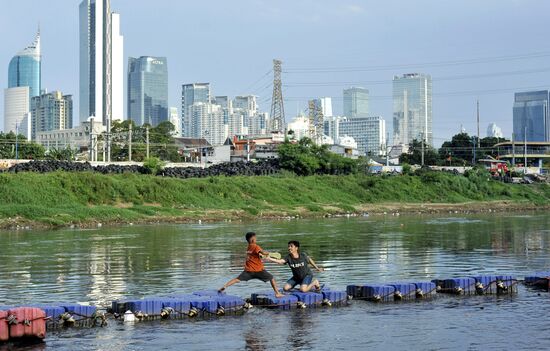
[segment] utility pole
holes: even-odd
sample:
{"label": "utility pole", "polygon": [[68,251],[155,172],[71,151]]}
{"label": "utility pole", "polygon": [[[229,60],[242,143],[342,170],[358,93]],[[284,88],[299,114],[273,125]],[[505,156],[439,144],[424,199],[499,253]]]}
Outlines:
{"label": "utility pole", "polygon": [[386,133],[386,141],[385,145],[386,157],[386,166],[389,167],[389,155],[390,149],[388,143],[389,137],[389,133]]}
{"label": "utility pole", "polygon": [[523,156],[525,159],[524,163],[523,164],[523,174],[527,174],[527,126],[525,126],[523,130]]}
{"label": "utility pole", "polygon": [[[111,120],[110,116],[108,116],[107,121],[107,132],[106,136],[107,146],[107,162],[111,163]],[[105,156],[104,158],[104,163],[105,161]]]}
{"label": "utility pole", "polygon": [[[476,144],[475,140],[472,140],[473,146],[473,160],[472,162],[474,167],[475,167],[476,161]],[[472,139],[474,138],[473,136]]]}
{"label": "utility pole", "polygon": [[146,158],[149,158],[149,128],[147,125],[146,130]]}
{"label": "utility pole", "polygon": [[18,159],[18,128],[19,126],[17,120],[16,123],[16,130],[15,135],[16,133],[15,151],[15,156],[16,162]]}
{"label": "utility pole", "polygon": [[247,162],[250,162],[250,138],[248,134],[247,135]]}
{"label": "utility pole", "polygon": [[425,161],[424,150],[424,132],[422,132],[421,135],[421,166],[424,166]]}
{"label": "utility pole", "polygon": [[94,117],[90,118],[90,141],[89,152],[89,156],[90,162],[93,162],[94,160],[94,152],[93,131],[93,125]]}
{"label": "utility pole", "polygon": [[130,120],[129,126],[129,130],[128,134],[129,140],[129,162],[133,161],[132,160],[132,123]]}
{"label": "utility pole", "polygon": [[512,165],[515,166],[515,145],[514,138],[515,134],[513,132],[512,134],[512,141],[511,139],[512,143]]}
{"label": "utility pole", "polygon": [[479,104],[479,100],[477,100],[477,144],[478,150],[480,147],[480,121]]}

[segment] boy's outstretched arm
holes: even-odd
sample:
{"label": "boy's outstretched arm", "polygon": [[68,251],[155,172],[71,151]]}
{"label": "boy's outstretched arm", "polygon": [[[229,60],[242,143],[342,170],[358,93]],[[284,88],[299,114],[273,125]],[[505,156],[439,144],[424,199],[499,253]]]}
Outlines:
{"label": "boy's outstretched arm", "polygon": [[271,262],[274,263],[282,265],[287,263],[286,262],[285,259],[275,259],[268,256],[264,258],[266,259],[266,260]]}
{"label": "boy's outstretched arm", "polygon": [[311,265],[319,272],[323,272],[324,270],[324,268],[317,266],[315,262],[308,256],[308,260]]}

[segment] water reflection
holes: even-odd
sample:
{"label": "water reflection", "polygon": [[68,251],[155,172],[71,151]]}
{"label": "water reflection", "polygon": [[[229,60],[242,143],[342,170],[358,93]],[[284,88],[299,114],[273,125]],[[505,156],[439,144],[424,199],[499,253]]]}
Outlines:
{"label": "water reflection", "polygon": [[[9,232],[0,234],[0,305],[46,302],[89,302],[105,306],[113,299],[191,291],[219,286],[242,270],[246,246],[242,233],[251,230],[258,232],[262,247],[284,253],[289,239],[297,238],[316,262],[326,268],[325,272],[315,274],[320,280],[334,288],[356,283],[422,279],[483,273],[509,273],[519,275],[550,268],[550,214],[531,214],[527,216],[479,215],[440,218],[432,217],[405,217],[311,220],[252,223],[228,223],[201,225],[159,225],[44,232]],[[230,349],[335,349],[364,344],[360,336],[379,325],[392,326],[396,318],[412,323],[400,331],[389,328],[379,335],[367,335],[372,347],[379,349],[389,337],[394,347],[422,341],[423,335],[412,321],[423,318],[420,323],[451,337],[464,333],[484,337],[476,317],[491,325],[490,315],[479,315],[478,306],[489,301],[444,299],[431,303],[396,306],[354,305],[348,309],[324,311],[298,311],[292,312],[254,311],[241,318],[212,323],[177,323],[153,327],[150,332],[121,329],[87,332],[77,349],[97,349],[90,345],[101,339],[108,345],[124,345],[120,349],[136,349],[148,343],[154,337],[165,338],[167,350],[185,329],[189,345],[215,345]],[[522,314],[550,312],[550,306],[533,292],[523,290],[516,307]],[[267,290],[270,286],[253,281],[233,286],[230,292],[244,296],[255,290]],[[517,301],[499,301],[505,310],[492,311],[505,319],[518,319],[509,307]],[[288,278],[288,267],[266,264],[280,283]],[[439,348],[435,334],[428,333],[426,348]],[[47,344],[63,348],[62,336],[53,336]],[[231,347],[207,337],[204,327],[219,340],[232,340]],[[529,318],[526,323],[541,330],[545,328]],[[463,342],[457,346],[477,348],[476,344]],[[510,333],[521,336],[520,331],[506,330]],[[478,324],[478,332],[467,329]],[[144,338],[134,340],[138,333]],[[473,308],[466,314],[464,307]],[[478,305],[466,305],[476,301]]]}

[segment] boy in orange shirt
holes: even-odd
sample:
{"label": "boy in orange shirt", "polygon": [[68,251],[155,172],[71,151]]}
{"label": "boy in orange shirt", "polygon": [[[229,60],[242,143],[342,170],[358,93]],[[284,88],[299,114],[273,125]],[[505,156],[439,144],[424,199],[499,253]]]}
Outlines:
{"label": "boy in orange shirt", "polygon": [[261,258],[260,255],[264,256],[268,256],[269,252],[263,250],[256,242],[256,233],[252,232],[248,232],[246,235],[246,239],[248,243],[247,252],[247,256],[244,270],[238,277],[231,280],[217,291],[222,292],[228,287],[242,281],[248,281],[252,279],[257,279],[266,282],[270,281],[272,287],[275,293],[275,296],[279,298],[283,296],[278,290],[275,279],[274,280],[273,275],[266,271]]}

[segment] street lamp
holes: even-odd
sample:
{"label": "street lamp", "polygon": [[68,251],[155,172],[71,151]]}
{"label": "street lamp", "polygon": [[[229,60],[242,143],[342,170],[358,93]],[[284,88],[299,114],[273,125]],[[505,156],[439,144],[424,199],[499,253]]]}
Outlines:
{"label": "street lamp", "polygon": [[[208,148],[207,144],[208,142],[206,138],[209,134],[209,131],[207,130],[205,130],[203,134],[205,135],[205,161],[204,168],[208,167],[207,166]],[[201,153],[201,160],[202,158],[202,151]]]}
{"label": "street lamp", "polygon": [[16,121],[15,134],[16,138],[15,145],[15,156],[16,162],[18,159],[18,133],[19,125],[18,121]]}

